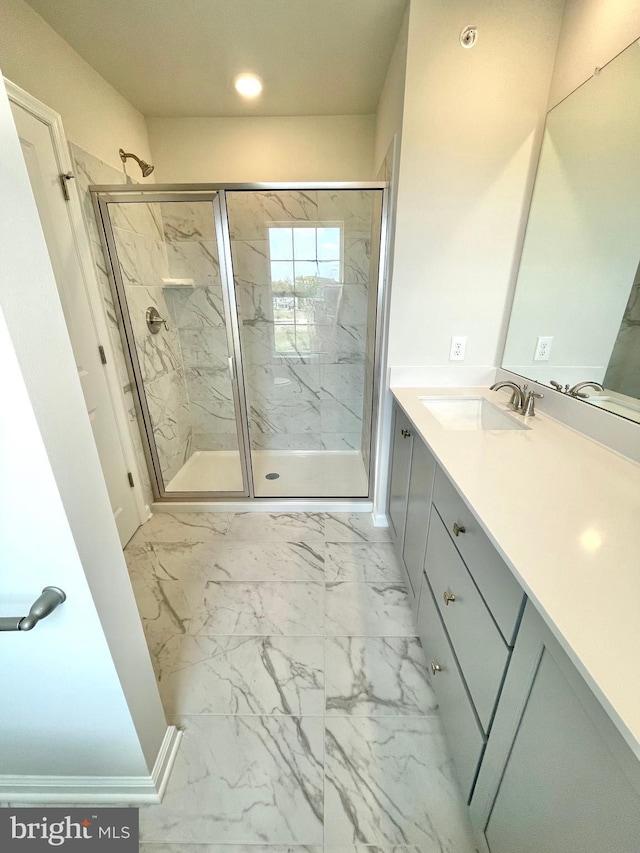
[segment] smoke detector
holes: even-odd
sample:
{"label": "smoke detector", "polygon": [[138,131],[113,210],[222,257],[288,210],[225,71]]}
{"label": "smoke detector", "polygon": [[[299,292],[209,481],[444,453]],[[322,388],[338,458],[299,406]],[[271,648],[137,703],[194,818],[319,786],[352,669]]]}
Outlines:
{"label": "smoke detector", "polygon": [[460,32],[460,43],[463,48],[470,49],[475,45],[477,38],[477,26],[467,26]]}

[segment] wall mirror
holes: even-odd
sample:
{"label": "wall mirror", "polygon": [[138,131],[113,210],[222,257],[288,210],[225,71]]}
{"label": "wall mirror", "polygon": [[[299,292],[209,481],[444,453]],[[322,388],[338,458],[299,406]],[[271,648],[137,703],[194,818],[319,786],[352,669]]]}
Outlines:
{"label": "wall mirror", "polygon": [[565,391],[576,383],[593,380],[604,385],[604,391],[585,388],[587,402],[640,423],[640,43],[635,42],[548,113],[502,365],[506,369],[544,384],[559,383]]}

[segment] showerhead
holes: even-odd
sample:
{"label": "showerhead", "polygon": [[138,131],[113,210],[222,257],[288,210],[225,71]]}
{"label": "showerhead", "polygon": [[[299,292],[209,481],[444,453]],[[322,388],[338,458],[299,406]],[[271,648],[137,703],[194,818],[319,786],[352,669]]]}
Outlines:
{"label": "showerhead", "polygon": [[123,149],[119,149],[119,155],[124,165],[126,162],[127,158],[132,158],[137,162],[142,172],[142,176],[146,178],[154,171],[154,166],[139,158],[134,153],[126,153]]}

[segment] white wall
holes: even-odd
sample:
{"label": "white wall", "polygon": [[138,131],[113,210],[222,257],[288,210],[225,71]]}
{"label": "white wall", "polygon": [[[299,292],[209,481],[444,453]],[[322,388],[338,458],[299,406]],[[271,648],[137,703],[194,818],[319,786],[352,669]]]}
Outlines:
{"label": "white wall", "polygon": [[640,37],[640,3],[636,0],[566,0],[549,100],[549,108],[553,107],[592,75],[595,67],[602,67],[634,40]]}
{"label": "white wall", "polygon": [[375,119],[375,127],[374,150],[373,154],[374,174],[377,175],[396,134],[400,139],[402,130],[408,37],[409,17],[409,6],[407,6],[402,25],[388,66],[386,75],[379,101]]}
{"label": "white wall", "polygon": [[5,76],[61,115],[67,137],[72,142],[119,169],[123,168],[117,152],[120,147],[134,152],[143,159],[151,159],[144,117],[100,75],[32,9],[22,0],[0,0],[0,66]]}
{"label": "white wall", "polygon": [[[408,50],[390,323],[389,364],[395,365],[447,365],[450,335],[468,335],[466,365],[494,365],[499,354],[513,277],[515,253],[521,239],[523,215],[528,199],[543,124],[562,7],[562,0],[514,0],[508,3],[486,3],[476,0],[443,3],[439,0],[412,0],[409,21]],[[469,23],[479,26],[478,44],[471,50],[461,48],[458,34]]]}
{"label": "white wall", "polygon": [[[3,635],[0,717],[2,727],[0,773],[141,776],[150,774],[167,728],[108,497],[47,250],[4,86],[0,83],[0,309],[4,314],[23,379],[13,369],[1,413],[0,445],[5,453],[0,480],[0,517],[4,526],[0,535],[0,584],[3,608],[27,603],[47,584],[61,585],[69,599],[55,616],[28,635]],[[23,381],[37,422],[37,429],[24,399]]]}
{"label": "white wall", "polygon": [[373,176],[373,158],[374,116],[302,116],[293,117],[201,118],[149,118],[148,123],[152,160],[156,167],[156,182],[214,182],[323,181],[372,180]]}

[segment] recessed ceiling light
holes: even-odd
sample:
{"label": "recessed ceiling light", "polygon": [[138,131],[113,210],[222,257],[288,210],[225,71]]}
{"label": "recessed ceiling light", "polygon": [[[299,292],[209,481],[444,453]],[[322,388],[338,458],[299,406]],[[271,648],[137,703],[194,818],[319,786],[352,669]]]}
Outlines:
{"label": "recessed ceiling light", "polygon": [[236,76],[234,80],[234,86],[240,95],[246,98],[253,98],[258,96],[262,90],[262,82],[257,75],[250,73],[243,73]]}

